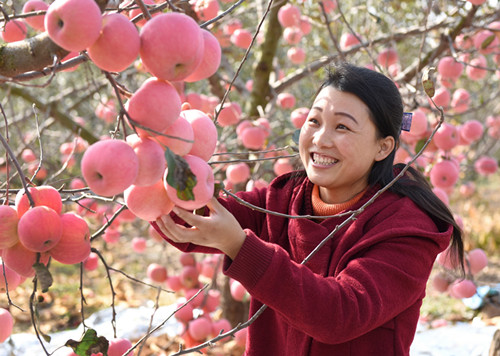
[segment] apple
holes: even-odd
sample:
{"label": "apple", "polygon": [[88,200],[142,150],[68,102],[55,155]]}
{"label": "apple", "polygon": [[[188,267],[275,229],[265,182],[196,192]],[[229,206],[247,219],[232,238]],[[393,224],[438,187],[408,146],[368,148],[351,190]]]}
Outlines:
{"label": "apple", "polygon": [[166,283],[167,286],[171,291],[176,292],[181,291],[184,287],[182,284],[178,275],[174,275],[172,276],[168,276]]}
{"label": "apple", "polygon": [[196,92],[188,92],[185,97],[186,101],[186,102],[190,104],[190,109],[194,109],[201,110],[203,109],[205,95],[204,94],[200,94]]}
{"label": "apple", "polygon": [[102,25],[102,16],[98,4],[93,0],[55,0],[48,8],[45,17],[44,25],[51,40],[58,45],[68,51],[74,51],[79,52],[91,46],[99,37]]}
{"label": "apple", "polygon": [[182,266],[196,266],[196,260],[195,256],[191,253],[183,252],[182,251],[179,257],[179,260]]}
{"label": "apple", "polygon": [[131,212],[135,214],[139,218],[146,221],[153,221],[163,215],[170,213],[175,203],[169,198],[162,179],[161,179],[149,186],[140,186],[132,185],[124,191],[124,200]]}
{"label": "apple", "polygon": [[181,111],[180,116],[186,119],[191,125],[194,135],[194,142],[189,154],[199,157],[206,161],[208,161],[214,152],[217,144],[218,135],[216,126],[210,118],[200,110],[192,109]]}
{"label": "apple", "polygon": [[138,174],[139,164],[139,160],[133,148],[122,140],[113,140],[109,139],[96,142],[90,146],[85,152],[81,161],[81,169],[83,177],[90,189],[96,194],[106,196],[113,196],[121,193],[134,182]]}
{"label": "apple", "polygon": [[[7,290],[12,291],[16,289],[22,282],[23,280],[19,274],[10,268],[0,259],[0,293],[5,293]],[[0,251],[0,257],[1,255],[1,249]],[[5,278],[4,275],[4,270],[5,272]]]}
{"label": "apple", "polygon": [[90,234],[89,227],[86,221],[78,215],[70,212],[61,215],[62,229],[61,239],[59,241],[49,252],[52,258],[64,264],[74,264],[82,262],[88,257],[91,251]]}
{"label": "apple", "polygon": [[220,8],[219,4],[217,0],[196,0],[193,5],[193,9],[200,20],[205,22],[210,20],[216,17],[218,13]]}
{"label": "apple", "polygon": [[201,316],[189,322],[188,327],[188,331],[193,339],[200,342],[205,340],[211,333],[212,329],[212,325],[210,320],[205,317]]}
{"label": "apple", "polygon": [[[141,43],[140,56],[142,61],[150,73],[160,79],[172,81],[179,81],[184,79],[194,72],[203,59],[204,45],[203,34],[195,20],[187,15],[177,12],[163,13],[149,20],[142,28],[140,32]],[[172,34],[182,34],[182,36],[174,35]]]}
{"label": "apple", "polygon": [[485,156],[481,156],[483,157],[478,158],[474,164],[474,168],[477,173],[483,176],[488,176],[496,173],[498,169],[498,163],[496,159],[492,157]]}
{"label": "apple", "polygon": [[183,116],[179,116],[177,120],[162,133],[167,136],[158,135],[153,138],[161,145],[169,148],[173,152],[178,155],[183,156],[189,153],[193,146],[194,138],[194,133],[193,129],[191,125]]}
{"label": "apple", "polygon": [[14,42],[23,40],[26,38],[27,30],[26,26],[22,20],[11,19],[4,24],[4,27],[1,32],[1,36],[4,42]]}
{"label": "apple", "polygon": [[16,210],[14,207],[7,205],[0,205],[0,250],[6,248],[10,247],[14,245],[18,242],[18,226],[19,218]]}
{"label": "apple", "polygon": [[46,252],[55,246],[61,238],[62,234],[62,223],[60,215],[51,208],[44,206],[38,206],[29,210],[19,219],[18,230],[19,241],[29,250],[36,252]]}
{"label": "apple", "polygon": [[[46,11],[50,5],[41,0],[29,0],[24,3],[22,10],[22,14],[33,12],[42,11]],[[43,15],[32,16],[24,18],[25,22],[33,28],[41,32],[45,31],[45,27],[44,22],[45,18],[45,14],[41,14]]]}
{"label": "apple", "polygon": [[[37,253],[29,250],[20,242],[11,247],[2,250],[2,259],[6,266],[21,276],[27,278],[35,276],[35,271],[33,267],[37,260]],[[40,258],[40,263],[47,265],[50,256],[48,253],[41,253]]]}
{"label": "apple", "polygon": [[204,312],[208,314],[213,312],[217,310],[219,308],[220,304],[221,297],[221,293],[219,290],[215,289],[210,289],[205,296],[204,304],[203,302],[202,304],[202,308]]}
{"label": "apple", "polygon": [[484,55],[478,54],[475,58],[471,59],[468,66],[466,68],[466,73],[469,79],[476,81],[485,78],[488,73],[488,65],[486,57]]}
{"label": "apple", "polygon": [[[227,332],[231,330],[232,326],[228,319],[224,318],[220,318],[222,319],[214,320],[212,323],[212,337],[217,337],[219,334]],[[227,340],[223,339],[222,341]],[[229,341],[229,337],[227,338]]]}
{"label": "apple", "polygon": [[146,137],[142,138],[135,134],[126,136],[126,141],[133,149],[138,159],[139,164],[137,176],[133,183],[135,186],[147,186],[153,184],[161,179],[166,168],[166,161],[163,148],[155,141]]}
{"label": "apple", "polygon": [[113,224],[111,227],[107,228],[103,235],[103,240],[108,244],[114,244],[118,242],[120,240],[121,234],[117,227],[113,227]]}
{"label": "apple", "polygon": [[251,179],[248,181],[245,189],[246,191],[250,191],[254,189],[258,189],[267,187],[269,184],[268,182],[261,178],[260,178],[256,180]]}
{"label": "apple", "polygon": [[168,276],[167,269],[163,266],[159,264],[155,263],[152,263],[148,265],[147,270],[147,275],[150,280],[157,283],[163,283],[167,280]]}
{"label": "apple", "polygon": [[483,124],[477,120],[473,119],[466,121],[463,125],[461,131],[460,129],[460,134],[466,141],[470,142],[474,142],[478,140],[482,137],[484,130]]}
{"label": "apple", "polygon": [[280,7],[277,14],[278,20],[282,27],[288,27],[297,26],[300,24],[301,16],[301,12],[299,8],[289,3],[288,3]]}
{"label": "apple", "polygon": [[436,89],[435,92],[434,96],[432,98],[434,102],[438,107],[443,107],[445,110],[449,107],[451,99],[451,95],[449,90],[446,87],[442,86]]}
{"label": "apple", "polygon": [[[151,77],[144,81],[138,90],[134,93],[126,104],[127,112],[134,121],[143,126],[159,132],[163,132],[177,120],[181,111],[181,101],[178,93],[176,89],[170,82]],[[137,128],[140,137],[149,136],[155,136],[156,134],[141,128]]]}
{"label": "apple", "polygon": [[[142,10],[137,6],[137,7],[129,11],[128,16],[130,20],[134,19],[136,16],[141,15],[143,14]],[[136,25],[141,28],[142,27],[149,21],[143,16],[140,20],[135,22]],[[151,0],[143,0],[144,4],[147,5],[155,5],[155,1]],[[149,15],[153,18],[160,15],[161,13],[162,12],[157,12]]]}
{"label": "apple", "polygon": [[377,61],[380,66],[387,68],[397,62],[399,58],[396,49],[392,48],[386,48],[381,51],[377,56]]}
{"label": "apple", "polygon": [[246,340],[248,332],[248,330],[246,327],[235,332],[234,337],[235,342],[239,347],[244,349],[246,346]]}
{"label": "apple", "polygon": [[293,110],[290,115],[290,119],[292,123],[295,128],[300,129],[305,122],[309,113],[310,109],[306,107],[300,107]]}
{"label": "apple", "polygon": [[432,285],[435,290],[441,293],[443,293],[447,291],[451,283],[449,279],[445,273],[440,272],[433,276],[432,281]]}
{"label": "apple", "polygon": [[247,30],[242,28],[243,29],[238,29],[234,31],[230,38],[231,43],[232,43],[237,47],[247,50],[252,43],[253,37],[251,32]]}
{"label": "apple", "polygon": [[216,37],[210,32],[204,29],[201,29],[204,44],[203,46],[204,50],[203,51],[201,63],[194,69],[195,70],[184,79],[185,82],[195,82],[200,80],[205,79],[215,74],[219,67],[221,60],[221,47]]}
{"label": "apple", "polygon": [[33,151],[31,149],[27,148],[23,150],[21,154],[21,158],[22,158],[24,162],[29,163],[37,160],[37,158]]}
{"label": "apple", "polygon": [[234,300],[239,301],[244,301],[249,298],[248,297],[248,293],[246,289],[239,281],[235,280],[231,280],[230,287],[230,293]]}
{"label": "apple", "polygon": [[102,20],[102,29],[100,35],[97,39],[87,50],[89,56],[96,66],[103,70],[113,72],[121,72],[131,65],[135,61],[139,54],[140,46],[140,37],[136,27],[127,17],[119,13],[108,13],[103,15]]}
{"label": "apple", "polygon": [[450,295],[456,298],[469,298],[473,296],[476,292],[476,286],[474,282],[470,280],[466,279],[464,280],[458,280],[454,282],[450,285]]}
{"label": "apple", "polygon": [[113,339],[109,339],[109,345],[107,355],[110,356],[133,356],[133,351],[126,353],[132,346],[132,342],[127,339],[123,338],[111,338]]}
{"label": "apple", "polygon": [[253,126],[247,128],[241,132],[242,133],[238,136],[242,143],[244,147],[249,149],[256,150],[262,149],[264,147],[266,139],[268,135],[266,130],[259,126]]}
{"label": "apple", "polygon": [[193,319],[193,314],[194,308],[192,304],[192,303],[183,304],[185,303],[181,301],[176,302],[176,306],[178,310],[175,312],[174,317],[179,321],[186,324],[187,323]]}
{"label": "apple", "polygon": [[411,129],[410,133],[413,135],[417,136],[421,136],[425,134],[427,132],[428,128],[428,123],[426,113],[421,109],[417,109],[413,112]]}
{"label": "apple", "polygon": [[303,35],[299,27],[288,27],[284,29],[283,33],[283,37],[286,43],[290,45],[295,45],[299,43],[303,36]]}
{"label": "apple", "polygon": [[468,110],[470,101],[470,95],[468,91],[463,88],[459,88],[454,91],[451,101],[451,106],[454,110],[454,111],[458,113],[462,113]]}
{"label": "apple", "polygon": [[143,253],[145,251],[147,242],[145,238],[141,237],[134,237],[131,242],[132,248],[135,252],[139,253]]}
{"label": "apple", "polygon": [[[250,177],[250,167],[244,162],[241,162],[237,163],[231,164],[227,167],[226,172],[226,176],[229,181],[234,184],[237,184],[246,182]],[[247,129],[245,132],[249,130],[251,129]]]}
{"label": "apple", "polygon": [[0,308],[0,326],[1,324],[0,333],[0,343],[2,343],[9,338],[12,333],[14,322],[14,320],[12,316],[8,310],[3,308]]}
{"label": "apple", "polygon": [[[47,185],[35,187],[29,187],[28,190],[31,195],[34,202],[34,206],[46,206],[52,208],[56,213],[60,214],[62,210],[62,201],[59,193],[56,189],[52,187]],[[31,208],[29,200],[23,188],[16,195],[15,201],[15,205],[19,218],[27,211]]]}
{"label": "apple", "polygon": [[360,36],[353,35],[355,34],[348,32],[346,32],[341,35],[340,42],[340,48],[343,50],[347,50],[351,47],[360,44],[360,40],[357,38]]}
{"label": "apple", "polygon": [[217,122],[221,127],[231,126],[237,124],[240,120],[241,116],[241,112],[238,105],[233,102],[225,102],[222,106],[222,110],[220,104],[217,105],[215,109],[217,113],[218,111]]}
{"label": "apple", "polygon": [[87,259],[84,260],[83,265],[84,269],[88,271],[92,271],[96,269],[98,266],[99,261],[99,257],[97,253],[93,252],[91,252],[87,258]]}
{"label": "apple", "polygon": [[459,137],[457,129],[455,125],[445,122],[439,127],[439,128],[436,132],[433,138],[434,143],[438,148],[443,150],[448,151],[452,149],[459,144]]}
{"label": "apple", "polygon": [[445,159],[438,162],[433,166],[430,172],[430,180],[433,186],[438,188],[445,189],[450,187],[454,185],[458,180],[459,175],[459,171],[455,163],[450,160]]}
{"label": "apple", "polygon": [[327,14],[332,12],[337,8],[337,4],[336,0],[323,0],[323,6]]}
{"label": "apple", "polygon": [[303,34],[304,35],[308,35],[311,31],[312,29],[311,20],[308,16],[304,15],[303,14],[300,18],[300,21],[299,26]]}
{"label": "apple", "polygon": [[[482,54],[490,54],[500,49],[500,40],[496,37],[495,33],[489,30],[482,30],[478,32],[473,36],[473,43],[475,48]],[[485,46],[484,47],[485,41],[490,41],[492,37],[494,39],[490,43]]]}
{"label": "apple", "polygon": [[197,181],[193,189],[194,200],[184,200],[177,196],[177,189],[167,183],[166,179],[168,172],[168,167],[165,171],[163,182],[168,196],[174,204],[187,210],[194,210],[206,205],[209,200],[213,197],[214,191],[214,176],[211,168],[206,161],[199,157],[190,154],[183,157],[186,161],[190,169],[196,178]]}
{"label": "apple", "polygon": [[440,59],[438,63],[438,67],[437,68],[438,72],[442,77],[449,78],[456,80],[462,74],[463,70],[463,63],[456,61],[454,57],[449,56],[445,56]]}
{"label": "apple", "polygon": [[488,264],[488,258],[484,250],[480,248],[477,248],[472,250],[467,253],[468,266],[470,269],[470,273],[474,275],[478,273],[485,268]]}
{"label": "apple", "polygon": [[300,47],[291,47],[287,52],[287,56],[291,63],[298,65],[303,63],[306,57],[306,53],[304,49]]}
{"label": "apple", "polygon": [[294,170],[293,166],[288,158],[278,158],[273,165],[273,169],[274,173],[278,176],[280,175],[285,174]]}
{"label": "apple", "polygon": [[283,109],[290,109],[294,107],[296,102],[296,99],[294,95],[290,93],[281,93],[277,95],[276,101],[277,105]]}
{"label": "apple", "polygon": [[199,272],[196,266],[191,265],[187,265],[182,267],[180,274],[179,273],[180,280],[185,289],[195,289],[199,282]]}
{"label": "apple", "polygon": [[107,99],[107,100],[99,102],[95,109],[95,115],[99,118],[108,123],[112,123],[115,121],[118,114],[115,106],[115,102],[114,99]]}

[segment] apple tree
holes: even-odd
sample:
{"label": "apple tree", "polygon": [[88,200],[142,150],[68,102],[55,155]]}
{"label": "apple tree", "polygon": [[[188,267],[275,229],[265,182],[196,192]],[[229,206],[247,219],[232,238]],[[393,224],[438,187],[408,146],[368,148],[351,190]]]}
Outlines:
{"label": "apple tree", "polygon": [[[0,209],[1,292],[6,294],[0,301],[11,309],[18,307],[10,295],[28,278],[34,293],[29,308],[37,336],[41,334],[34,297],[50,289],[54,280],[53,265],[77,265],[82,275],[103,264],[109,279],[113,308],[115,292],[111,281],[113,246],[123,234],[130,238],[141,233],[159,246],[164,246],[147,222],[169,213],[174,205],[200,211],[213,194],[232,194],[236,191],[267,185],[275,176],[297,168],[296,135],[304,121],[326,66],[345,60],[389,75],[401,89],[406,111],[412,113],[412,128],[402,133],[396,161],[413,165],[427,174],[436,194],[452,208],[498,177],[500,114],[498,103],[500,72],[500,19],[497,0],[451,1],[385,1],[383,8],[377,1],[289,0],[282,1],[206,0],[179,1],[165,0],[57,0],[50,2],[30,0],[2,4],[2,43],[0,49],[1,112]],[[249,296],[235,280],[216,284],[221,258],[206,256],[203,261],[181,254],[181,273],[172,276],[163,263],[143,266],[152,287],[184,294],[175,317],[186,325],[184,344],[198,350],[231,334],[240,341],[245,328],[258,314],[247,320],[245,302]],[[476,276],[488,262],[483,250],[491,241],[477,247],[473,232],[464,227],[468,237],[467,278],[460,286],[443,256],[437,263],[444,268],[440,288],[458,298],[475,293]],[[96,352],[119,347],[134,349],[141,344],[102,339],[90,328],[81,341],[67,343],[79,355],[94,347]],[[208,324],[208,319],[193,317],[195,308],[207,314],[219,309],[221,297],[225,317]],[[135,237],[133,244],[136,255],[143,251],[146,239]],[[200,277],[212,281],[200,290]],[[50,353],[40,337],[43,351]]]}

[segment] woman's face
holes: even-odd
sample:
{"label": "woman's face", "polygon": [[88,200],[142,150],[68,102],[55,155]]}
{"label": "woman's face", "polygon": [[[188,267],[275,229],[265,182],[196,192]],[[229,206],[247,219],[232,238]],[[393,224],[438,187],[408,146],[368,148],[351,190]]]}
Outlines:
{"label": "woman's face", "polygon": [[383,160],[394,149],[394,139],[390,136],[386,138],[378,138],[376,128],[369,116],[369,109],[358,97],[350,93],[339,91],[330,86],[321,90],[314,102],[307,119],[301,129],[299,141],[299,153],[309,179],[320,188],[320,197],[327,203],[339,203],[347,201],[366,188],[368,184],[368,177],[375,161]]}

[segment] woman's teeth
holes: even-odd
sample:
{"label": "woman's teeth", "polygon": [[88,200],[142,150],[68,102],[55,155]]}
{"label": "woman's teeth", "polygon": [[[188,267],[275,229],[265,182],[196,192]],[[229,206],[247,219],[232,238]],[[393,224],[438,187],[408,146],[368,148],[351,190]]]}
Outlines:
{"label": "woman's teeth", "polygon": [[321,155],[314,153],[312,157],[314,162],[314,163],[322,165],[331,165],[339,161],[337,160],[327,156]]}

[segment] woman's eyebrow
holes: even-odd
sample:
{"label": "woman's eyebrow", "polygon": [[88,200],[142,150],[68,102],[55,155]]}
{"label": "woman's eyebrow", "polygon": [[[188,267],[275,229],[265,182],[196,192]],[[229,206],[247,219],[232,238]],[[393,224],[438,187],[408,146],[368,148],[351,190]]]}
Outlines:
{"label": "woman's eyebrow", "polygon": [[356,124],[360,124],[359,123],[351,114],[344,112],[336,112],[333,114],[338,115],[344,116],[350,119],[356,123]]}

